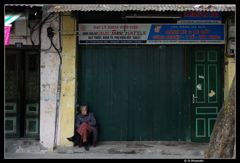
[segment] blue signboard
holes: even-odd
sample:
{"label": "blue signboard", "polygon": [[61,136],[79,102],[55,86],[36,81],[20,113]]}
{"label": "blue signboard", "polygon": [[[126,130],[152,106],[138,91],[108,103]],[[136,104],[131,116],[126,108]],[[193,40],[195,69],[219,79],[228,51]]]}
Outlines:
{"label": "blue signboard", "polygon": [[155,43],[160,42],[164,43],[169,42],[173,42],[192,43],[200,42],[215,43],[224,43],[224,25],[220,25],[216,24],[212,25],[208,25],[194,24],[196,25],[190,24],[158,24],[160,25],[155,24],[151,26],[150,32],[148,38],[149,43]]}
{"label": "blue signboard", "polygon": [[79,35],[78,33],[79,44],[224,44],[224,25],[220,24],[79,24]]}

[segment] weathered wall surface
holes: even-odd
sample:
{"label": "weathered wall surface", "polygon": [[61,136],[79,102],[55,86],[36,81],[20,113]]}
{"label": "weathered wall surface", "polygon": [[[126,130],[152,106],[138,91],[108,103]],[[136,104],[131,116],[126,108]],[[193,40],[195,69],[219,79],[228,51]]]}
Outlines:
{"label": "weathered wall surface", "polygon": [[[40,79],[40,130],[40,142],[43,146],[47,148],[52,149],[54,144],[55,129],[56,123],[55,124],[56,110],[57,87],[58,75],[59,58],[56,51],[53,47],[49,50],[45,51],[50,47],[50,42],[48,37],[47,36],[47,29],[50,25],[53,29],[57,30],[59,28],[58,19],[56,19],[53,22],[44,24],[42,28],[41,39],[42,39],[41,48],[41,65],[40,69],[41,74]],[[56,32],[53,39],[54,44],[58,47],[58,35]]]}
{"label": "weathered wall surface", "polygon": [[60,117],[60,144],[58,145],[65,146],[69,146],[73,144],[66,139],[66,138],[71,136],[73,135],[74,127],[75,98],[76,74],[76,31],[76,23],[74,18],[67,14],[64,14],[63,19],[63,28],[62,37],[63,45],[62,43],[63,48],[62,55],[62,71],[61,88]]}
{"label": "weathered wall surface", "polygon": [[[76,61],[76,36],[75,32],[76,24],[75,19],[68,15],[64,14],[62,17],[62,24],[59,26],[58,19],[50,24],[43,25],[42,41],[41,64],[41,99],[40,132],[40,140],[43,146],[51,149],[54,145],[54,138],[57,139],[57,145],[62,146],[70,146],[73,144],[65,138],[72,136],[74,128],[75,97]],[[49,48],[50,42],[47,36],[46,30],[50,25],[55,31],[55,35],[53,39],[54,44],[59,48],[58,32],[60,26],[62,27],[62,50],[61,54],[62,58],[61,75],[61,87],[60,104],[58,118],[58,122],[54,121],[56,120],[57,107],[56,109],[58,73],[59,58],[56,52],[52,47],[49,51],[44,50]],[[55,127],[57,127],[57,135],[55,135]]]}

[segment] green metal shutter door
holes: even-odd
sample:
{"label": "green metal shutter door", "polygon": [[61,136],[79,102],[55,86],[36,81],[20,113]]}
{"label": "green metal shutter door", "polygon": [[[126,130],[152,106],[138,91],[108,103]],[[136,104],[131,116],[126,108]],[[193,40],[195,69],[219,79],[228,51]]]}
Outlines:
{"label": "green metal shutter door", "polygon": [[98,124],[100,140],[106,140],[110,141],[117,140],[175,140],[184,139],[184,129],[182,116],[183,106],[183,56],[181,46],[174,46],[172,45],[160,48],[157,46],[89,46],[83,47],[79,46],[78,65],[78,103],[88,103],[90,111],[95,113]]}

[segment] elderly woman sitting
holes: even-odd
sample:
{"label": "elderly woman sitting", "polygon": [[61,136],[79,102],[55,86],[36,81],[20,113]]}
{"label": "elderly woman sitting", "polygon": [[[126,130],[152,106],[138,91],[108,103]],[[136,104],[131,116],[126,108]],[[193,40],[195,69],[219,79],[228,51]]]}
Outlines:
{"label": "elderly woman sitting", "polygon": [[[83,144],[86,150],[89,150],[89,145],[90,141],[92,141],[93,146],[96,146],[97,140],[97,135],[96,120],[93,114],[94,113],[88,113],[88,109],[86,105],[84,105],[80,107],[80,114],[77,115],[75,121],[75,127],[74,136],[67,138],[70,141],[74,142],[74,146],[79,145],[80,148]],[[91,134],[93,139],[94,140],[90,140],[91,137]]]}

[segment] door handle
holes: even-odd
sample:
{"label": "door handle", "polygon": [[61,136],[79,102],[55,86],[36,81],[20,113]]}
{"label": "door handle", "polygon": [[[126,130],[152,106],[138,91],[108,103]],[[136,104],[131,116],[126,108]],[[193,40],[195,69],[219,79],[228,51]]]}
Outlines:
{"label": "door handle", "polygon": [[193,94],[192,95],[192,102],[195,103],[195,99],[199,98]]}

